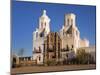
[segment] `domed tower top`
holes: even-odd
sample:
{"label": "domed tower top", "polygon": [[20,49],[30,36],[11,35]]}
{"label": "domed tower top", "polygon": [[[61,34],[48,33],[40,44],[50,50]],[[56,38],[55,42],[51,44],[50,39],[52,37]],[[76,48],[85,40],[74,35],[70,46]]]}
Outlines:
{"label": "domed tower top", "polygon": [[39,18],[42,20],[46,20],[50,21],[50,18],[47,16],[46,11],[47,10],[43,10],[42,16]]}

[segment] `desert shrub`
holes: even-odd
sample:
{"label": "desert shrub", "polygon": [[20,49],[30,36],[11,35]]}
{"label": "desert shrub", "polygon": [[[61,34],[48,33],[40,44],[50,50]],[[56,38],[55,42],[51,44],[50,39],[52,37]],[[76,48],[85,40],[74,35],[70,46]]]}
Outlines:
{"label": "desert shrub", "polygon": [[86,52],[85,51],[83,48],[82,50],[78,50],[77,53],[76,60],[77,58],[78,64],[92,64],[93,62],[93,58],[91,54]]}
{"label": "desert shrub", "polygon": [[47,63],[48,66],[52,66],[57,65],[57,62],[54,60],[48,60]]}

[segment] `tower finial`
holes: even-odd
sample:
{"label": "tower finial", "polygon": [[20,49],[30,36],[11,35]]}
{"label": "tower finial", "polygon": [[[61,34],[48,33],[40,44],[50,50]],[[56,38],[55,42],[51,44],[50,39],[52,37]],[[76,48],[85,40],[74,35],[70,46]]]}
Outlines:
{"label": "tower finial", "polygon": [[46,10],[43,10],[43,14],[46,14]]}

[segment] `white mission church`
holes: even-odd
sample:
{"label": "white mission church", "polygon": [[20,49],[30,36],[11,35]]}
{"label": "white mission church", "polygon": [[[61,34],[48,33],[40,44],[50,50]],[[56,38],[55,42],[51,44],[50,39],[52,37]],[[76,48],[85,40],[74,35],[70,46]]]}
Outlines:
{"label": "white mission church", "polygon": [[[62,43],[61,49],[67,48],[65,47],[68,46],[69,48],[73,48],[73,49],[76,54],[77,50],[77,49],[82,48],[89,48],[89,41],[86,39],[81,39],[80,36],[80,32],[77,26],[76,21],[76,15],[73,13],[68,13],[70,14],[65,14],[64,23],[65,24],[61,26],[63,27],[57,32],[61,40],[61,45]],[[43,64],[44,56],[44,42],[47,37],[47,36],[50,32],[50,22],[51,20],[48,16],[46,10],[43,10],[43,12],[40,18],[39,19],[39,23],[38,23],[39,25],[38,26],[40,27],[36,28],[36,29],[33,33],[33,60],[36,60],[37,62],[37,64]]]}

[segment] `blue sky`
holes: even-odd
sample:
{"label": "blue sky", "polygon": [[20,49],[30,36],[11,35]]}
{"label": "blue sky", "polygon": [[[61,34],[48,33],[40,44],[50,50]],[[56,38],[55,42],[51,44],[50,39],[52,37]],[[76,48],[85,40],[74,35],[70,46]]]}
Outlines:
{"label": "blue sky", "polygon": [[53,31],[59,31],[64,23],[64,15],[68,13],[72,13],[76,14],[76,25],[77,25],[80,32],[81,39],[82,38],[86,38],[90,41],[90,45],[94,45],[95,43],[95,37],[96,29],[95,31],[96,25],[96,7],[94,6],[90,6],[76,5],[60,4],[43,3],[33,2],[28,2],[16,1],[12,1],[12,11],[11,15],[12,21],[12,51],[18,53],[18,51],[22,48],[26,49],[25,50],[24,56],[25,55],[32,55],[32,32],[35,31],[35,30],[38,26],[39,17],[42,15],[42,11],[45,9],[47,12],[47,14],[51,20],[50,27],[52,32]]}

